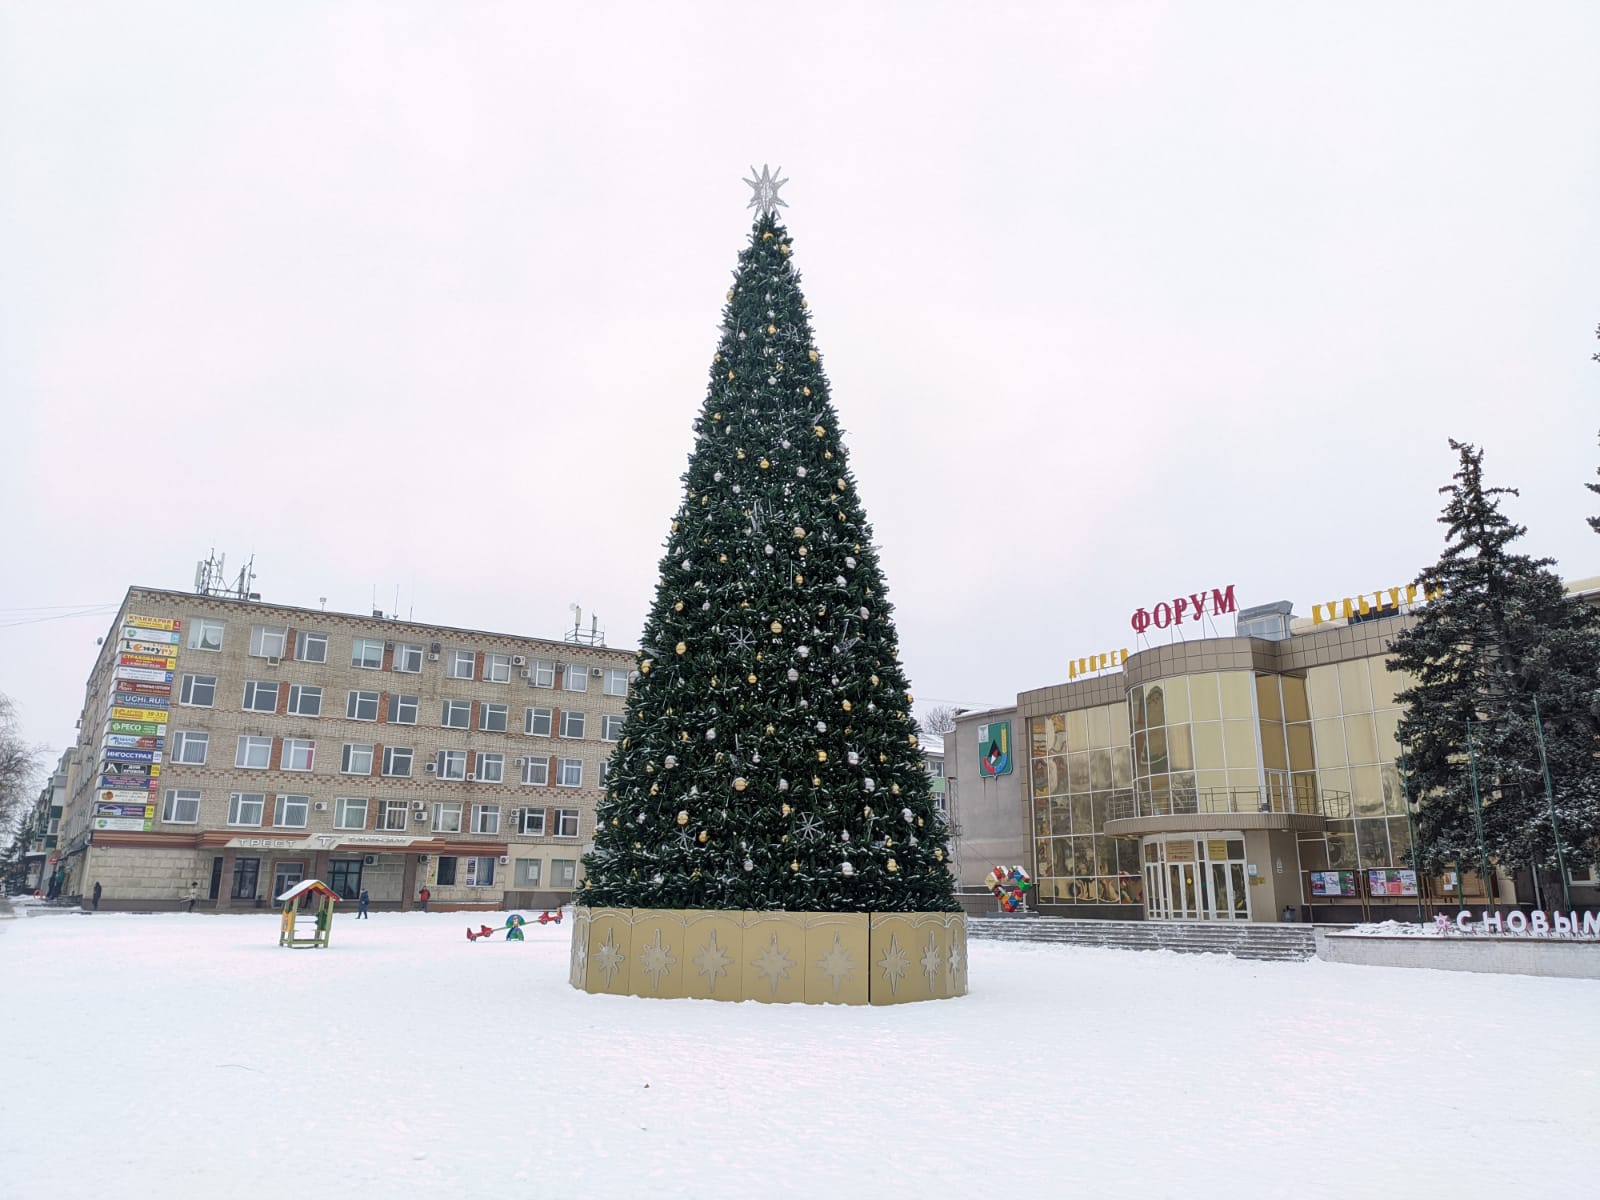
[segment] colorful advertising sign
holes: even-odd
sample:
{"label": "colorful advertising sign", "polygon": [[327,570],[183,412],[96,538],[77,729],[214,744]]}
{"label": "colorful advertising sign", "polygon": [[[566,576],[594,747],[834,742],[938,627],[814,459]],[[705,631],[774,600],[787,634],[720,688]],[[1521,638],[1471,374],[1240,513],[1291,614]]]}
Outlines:
{"label": "colorful advertising sign", "polygon": [[145,642],[167,645],[178,645],[182,635],[176,631],[160,630],[130,626],[124,626],[121,635],[124,640],[141,640]]}
{"label": "colorful advertising sign", "polygon": [[106,727],[108,733],[163,737],[166,731],[165,714],[162,714],[163,720],[159,722],[136,721],[120,719],[109,720]]}
{"label": "colorful advertising sign", "polygon": [[140,628],[167,631],[176,631],[182,629],[182,624],[180,620],[129,614],[124,620],[123,624]]}
{"label": "colorful advertising sign", "polygon": [[985,777],[995,777],[1010,773],[1012,769],[1010,742],[1010,722],[1006,720],[989,722],[978,727],[979,757],[980,774]]}
{"label": "colorful advertising sign", "polygon": [[154,683],[164,683],[170,685],[173,680],[173,672],[169,670],[129,666],[118,666],[114,671],[114,680],[136,680]]}
{"label": "colorful advertising sign", "polygon": [[98,787],[119,791],[131,791],[142,788],[148,790],[151,782],[147,777],[140,775],[104,774],[99,777]]}
{"label": "colorful advertising sign", "polygon": [[[109,716],[112,722],[125,721],[165,724],[168,719],[168,713],[160,709],[137,708],[115,706],[110,709]],[[117,732],[127,732],[122,729]]]}
{"label": "colorful advertising sign", "polygon": [[110,746],[106,746],[102,752],[103,759],[132,763],[158,763],[162,761],[161,752],[157,751]]}
{"label": "colorful advertising sign", "polygon": [[171,704],[170,697],[150,694],[119,692],[112,693],[110,701],[111,707],[137,707],[151,709],[169,709]]}
{"label": "colorful advertising sign", "polygon": [[140,667],[151,669],[172,670],[176,664],[176,655],[151,655],[123,653],[118,655],[118,665]]}
{"label": "colorful advertising sign", "polygon": [[1311,895],[1318,896],[1352,897],[1356,895],[1356,880],[1354,871],[1310,871]]}
{"label": "colorful advertising sign", "polygon": [[1200,621],[1205,617],[1236,613],[1235,585],[1231,584],[1224,589],[1214,588],[1208,593],[1203,589],[1199,592],[1156,603],[1150,609],[1140,608],[1131,616],[1131,626],[1136,633],[1142,635],[1150,628],[1164,629],[1182,624],[1186,620],[1191,622]]}
{"label": "colorful advertising sign", "polygon": [[126,654],[147,655],[165,658],[169,658],[175,655],[176,647],[136,640],[125,639],[119,642],[119,654]]}
{"label": "colorful advertising sign", "polygon": [[1414,897],[1418,895],[1418,887],[1417,876],[1415,870],[1393,869],[1368,869],[1368,891],[1373,896]]}
{"label": "colorful advertising sign", "polygon": [[92,829],[104,831],[148,832],[153,829],[153,821],[140,818],[96,817],[92,820]]}
{"label": "colorful advertising sign", "polygon": [[108,748],[127,748],[149,750],[164,750],[164,737],[156,736],[142,736],[130,734],[108,734],[104,740],[104,745]]}
{"label": "colorful advertising sign", "polygon": [[97,803],[146,804],[150,803],[150,798],[146,789],[109,789],[96,792]]}
{"label": "colorful advertising sign", "polygon": [[1311,605],[1313,626],[1337,619],[1349,620],[1388,612],[1399,613],[1402,603],[1408,607],[1413,606],[1419,598],[1432,601],[1442,595],[1442,588],[1436,585],[1419,586],[1413,583],[1402,587],[1393,587],[1358,596],[1344,598]]}
{"label": "colorful advertising sign", "polygon": [[95,805],[95,815],[100,816],[145,819],[154,817],[154,803],[102,803]]}

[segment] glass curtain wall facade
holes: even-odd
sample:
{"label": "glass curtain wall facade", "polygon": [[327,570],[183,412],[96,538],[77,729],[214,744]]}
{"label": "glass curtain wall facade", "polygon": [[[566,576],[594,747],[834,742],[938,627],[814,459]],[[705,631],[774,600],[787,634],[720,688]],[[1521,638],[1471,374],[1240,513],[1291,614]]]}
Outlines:
{"label": "glass curtain wall facade", "polygon": [[1111,704],[1036,717],[1030,721],[1033,824],[1036,854],[1036,882],[1040,902],[1130,906],[1136,911],[1142,903],[1142,877],[1137,843],[1105,836],[1103,824],[1132,803],[1133,769],[1127,704]]}

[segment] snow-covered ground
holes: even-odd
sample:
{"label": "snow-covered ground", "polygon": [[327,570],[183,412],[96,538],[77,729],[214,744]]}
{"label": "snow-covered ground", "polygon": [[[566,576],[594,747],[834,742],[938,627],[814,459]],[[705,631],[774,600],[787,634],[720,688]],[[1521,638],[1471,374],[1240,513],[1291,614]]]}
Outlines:
{"label": "snow-covered ground", "polygon": [[1593,982],[973,942],[969,998],[884,1009],[662,1001],[583,995],[566,986],[568,925],[530,928],[527,943],[467,942],[461,914],[339,914],[330,951],[278,949],[276,916],[24,914],[0,922],[0,971],[8,1020],[0,1046],[0,1193],[7,1196],[278,1197],[313,1193],[391,1199],[422,1195],[552,1197],[980,1196],[1581,1195],[1592,1189],[1600,1153],[1600,985]]}

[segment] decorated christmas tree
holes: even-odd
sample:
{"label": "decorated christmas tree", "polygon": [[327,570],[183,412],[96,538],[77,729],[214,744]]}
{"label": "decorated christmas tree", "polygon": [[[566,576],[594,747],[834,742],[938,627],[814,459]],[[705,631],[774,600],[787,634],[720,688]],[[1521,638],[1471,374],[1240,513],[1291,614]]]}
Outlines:
{"label": "decorated christmas tree", "polygon": [[678,511],[671,523],[618,747],[612,757],[581,899],[587,905],[632,908],[877,912],[956,911],[945,822],[933,805],[884,580],[812,333],[787,230],[776,218],[781,182],[765,169],[751,181],[757,218],[734,274]]}

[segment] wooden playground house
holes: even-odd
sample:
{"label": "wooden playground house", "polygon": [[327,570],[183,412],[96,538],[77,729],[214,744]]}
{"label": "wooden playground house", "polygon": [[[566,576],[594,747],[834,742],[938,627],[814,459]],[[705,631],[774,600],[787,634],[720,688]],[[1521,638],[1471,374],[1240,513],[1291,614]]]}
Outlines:
{"label": "wooden playground house", "polygon": [[[334,891],[320,880],[308,879],[296,884],[276,899],[283,906],[279,945],[294,948],[324,948],[328,946],[334,905],[340,900]],[[311,928],[300,936],[296,934],[297,917],[305,916],[311,923]]]}

